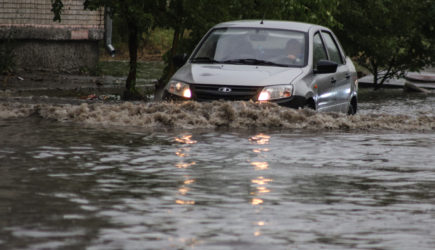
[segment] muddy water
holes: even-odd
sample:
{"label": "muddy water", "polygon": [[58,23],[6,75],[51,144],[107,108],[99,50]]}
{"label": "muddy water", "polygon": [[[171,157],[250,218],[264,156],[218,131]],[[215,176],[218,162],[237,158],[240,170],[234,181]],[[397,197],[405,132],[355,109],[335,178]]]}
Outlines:
{"label": "muddy water", "polygon": [[294,111],[275,106],[250,103],[175,104],[161,103],[75,103],[68,101],[32,99],[3,99],[0,108],[0,249],[299,249],[432,249],[435,244],[435,97],[417,95],[405,96],[392,93],[385,99],[386,93],[361,95],[360,115],[350,117],[334,114],[318,114],[308,111]]}

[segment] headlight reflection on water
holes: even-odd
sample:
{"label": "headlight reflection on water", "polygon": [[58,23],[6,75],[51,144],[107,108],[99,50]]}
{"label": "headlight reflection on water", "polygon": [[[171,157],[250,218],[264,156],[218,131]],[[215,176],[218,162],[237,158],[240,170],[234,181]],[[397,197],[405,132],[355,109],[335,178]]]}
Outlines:
{"label": "headlight reflection on water", "polygon": [[185,169],[190,167],[191,166],[196,165],[196,162],[187,163],[181,162],[179,163],[177,163],[176,166],[178,168],[183,168]]}
{"label": "headlight reflection on water", "polygon": [[255,167],[255,170],[265,170],[269,168],[269,166],[268,162],[261,162],[253,161],[255,162],[251,162],[251,165]]}
{"label": "headlight reflection on water", "polygon": [[259,205],[263,203],[264,201],[262,199],[258,198],[253,198],[251,202],[252,205]]}
{"label": "headlight reflection on water", "polygon": [[180,137],[175,137],[174,141],[184,144],[195,144],[198,142],[196,141],[191,139],[192,137],[192,135],[184,135]]}
{"label": "headlight reflection on water", "polygon": [[252,144],[256,144],[261,145],[269,144],[270,136],[262,133],[259,134],[251,137],[250,136],[249,140]]}
{"label": "headlight reflection on water", "polygon": [[[267,187],[268,183],[272,182],[274,180],[260,176],[250,181],[255,187],[255,191],[250,194],[254,196],[251,200],[251,205],[258,206],[265,202],[261,196],[272,191]],[[269,144],[271,136],[261,133],[256,135],[249,138],[250,143],[260,147],[253,149],[253,152],[257,154],[259,158],[264,159],[268,157],[265,155],[270,149],[264,146]],[[254,171],[264,171],[269,169],[269,163],[266,161],[251,161],[249,165],[254,166]],[[258,231],[254,233],[255,236],[259,236],[260,232]]]}
{"label": "headlight reflection on water", "polygon": [[[179,137],[174,137],[174,141],[181,143],[181,147],[174,154],[182,160],[174,165],[179,169],[187,169],[197,164],[195,161],[188,162],[185,158],[189,157],[189,153],[191,150],[191,145],[198,143],[196,140],[192,140],[192,134],[186,134],[188,135],[183,135]],[[193,179],[189,176],[184,176],[184,180],[182,185],[178,188],[178,192],[181,197],[175,200],[175,203],[179,205],[195,205],[196,201],[188,199],[188,194],[190,190],[191,190],[189,186],[195,182],[195,179]]]}

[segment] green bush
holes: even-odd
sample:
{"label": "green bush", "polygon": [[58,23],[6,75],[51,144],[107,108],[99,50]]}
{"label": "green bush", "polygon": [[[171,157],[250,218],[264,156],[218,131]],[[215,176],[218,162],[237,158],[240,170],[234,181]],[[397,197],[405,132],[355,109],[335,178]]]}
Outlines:
{"label": "green bush", "polygon": [[173,30],[171,29],[156,28],[148,34],[144,34],[143,37],[143,45],[144,49],[149,51],[150,53],[155,54],[163,54],[168,50],[170,49],[172,45],[173,35]]}

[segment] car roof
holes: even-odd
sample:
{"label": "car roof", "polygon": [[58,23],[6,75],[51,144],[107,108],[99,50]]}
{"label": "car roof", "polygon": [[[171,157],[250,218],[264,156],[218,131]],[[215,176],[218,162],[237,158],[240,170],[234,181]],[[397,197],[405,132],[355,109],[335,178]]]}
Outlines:
{"label": "car roof", "polygon": [[282,29],[300,31],[304,32],[308,32],[312,28],[317,27],[323,29],[328,29],[328,28],[321,26],[308,23],[285,21],[263,20],[265,21],[257,20],[241,20],[237,21],[233,21],[221,23],[214,26],[213,28],[228,28],[232,27],[232,28],[236,27],[251,28],[261,28]]}

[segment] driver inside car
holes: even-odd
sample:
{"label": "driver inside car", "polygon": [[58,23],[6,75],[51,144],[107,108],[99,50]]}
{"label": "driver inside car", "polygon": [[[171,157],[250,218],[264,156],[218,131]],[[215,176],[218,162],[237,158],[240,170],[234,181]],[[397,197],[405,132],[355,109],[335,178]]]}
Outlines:
{"label": "driver inside car", "polygon": [[290,39],[287,43],[285,49],[285,55],[287,55],[287,58],[291,60],[293,62],[298,65],[302,65],[304,60],[304,55],[303,46],[301,42],[295,39]]}

